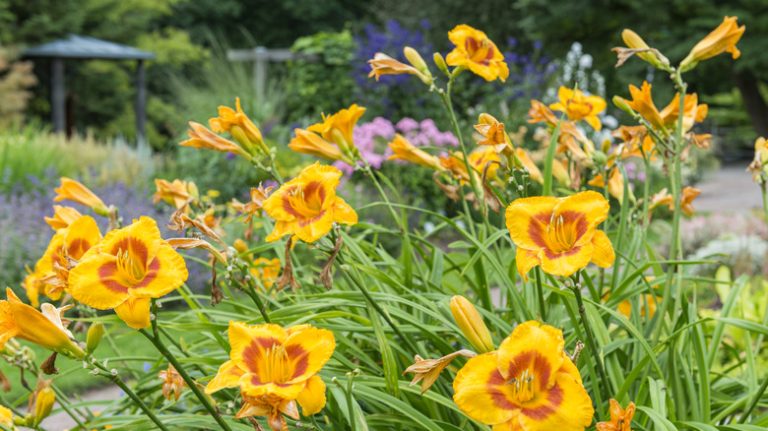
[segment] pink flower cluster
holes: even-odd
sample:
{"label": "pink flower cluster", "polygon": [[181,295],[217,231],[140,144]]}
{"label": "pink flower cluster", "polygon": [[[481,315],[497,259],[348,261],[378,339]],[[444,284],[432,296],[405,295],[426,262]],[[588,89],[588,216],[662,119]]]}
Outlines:
{"label": "pink flower cluster", "polygon": [[[395,124],[382,117],[376,117],[371,122],[358,124],[353,133],[355,146],[359,149],[362,157],[374,168],[378,169],[391,153],[387,145],[394,137],[396,133],[401,134],[416,146],[449,147],[454,147],[458,145],[458,139],[450,132],[441,132],[431,118],[420,121],[410,118],[403,118]],[[348,175],[354,171],[353,167],[343,162],[338,161],[333,164]]]}

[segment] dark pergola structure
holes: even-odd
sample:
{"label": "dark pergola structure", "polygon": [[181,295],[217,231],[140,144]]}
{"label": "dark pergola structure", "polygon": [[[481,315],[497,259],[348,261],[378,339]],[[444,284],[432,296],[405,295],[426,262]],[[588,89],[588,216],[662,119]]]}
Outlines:
{"label": "dark pergola structure", "polygon": [[135,103],[136,133],[139,140],[143,141],[146,136],[146,102],[147,98],[144,62],[155,58],[153,53],[140,50],[136,48],[85,36],[70,35],[66,38],[57,40],[28,49],[23,53],[24,57],[35,58],[46,58],[51,59],[51,99],[53,128],[55,132],[63,132],[65,128],[66,109],[65,60],[88,60],[92,59],[113,60],[137,60],[136,77],[136,99]]}

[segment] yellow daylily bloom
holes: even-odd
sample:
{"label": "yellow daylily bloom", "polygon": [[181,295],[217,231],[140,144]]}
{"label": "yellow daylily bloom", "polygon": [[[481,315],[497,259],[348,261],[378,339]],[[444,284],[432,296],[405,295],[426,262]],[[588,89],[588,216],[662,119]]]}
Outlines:
{"label": "yellow daylily bloom", "polygon": [[[708,104],[698,104],[698,95],[695,93],[691,94],[686,94],[683,102],[684,106],[683,113],[683,127],[684,133],[688,131],[697,123],[703,122],[708,113]],[[679,115],[679,93],[676,93],[672,100],[660,113],[664,125],[669,128],[676,127]]]}
{"label": "yellow daylily bloom", "polygon": [[747,169],[752,174],[754,182],[760,183],[764,182],[766,177],[768,177],[768,142],[765,138],[761,137],[756,139],[754,147],[755,151],[753,160]]}
{"label": "yellow daylily bloom", "polygon": [[427,85],[431,84],[432,80],[431,76],[424,73],[418,68],[401,62],[383,53],[377,52],[371,60],[368,60],[371,70],[368,77],[374,77],[378,81],[381,75],[392,75],[409,74],[414,75]]}
{"label": "yellow daylily bloom", "polygon": [[281,262],[278,258],[268,259],[260,256],[259,258],[255,259],[251,268],[250,267],[250,272],[256,279],[260,280],[261,284],[267,289],[271,288],[277,280],[281,269]]}
{"label": "yellow daylily bloom", "polygon": [[60,186],[54,190],[56,194],[53,201],[58,202],[68,200],[85,206],[90,208],[99,215],[108,215],[109,209],[105,203],[94,193],[80,182],[66,177],[61,177],[60,182]]}
{"label": "yellow daylily bloom", "polygon": [[152,298],[159,298],[175,290],[187,280],[188,273],[184,259],[162,238],[156,222],[151,218],[143,216],[127,227],[109,232],[99,245],[88,250],[77,265],[69,272],[69,292],[77,301],[97,309],[114,309],[118,316],[129,326],[135,329],[147,328],[150,324],[150,302]]}
{"label": "yellow daylily bloom", "polygon": [[[657,298],[651,294],[646,294],[641,296],[640,303],[640,314],[642,317],[653,318],[657,308]],[[627,318],[630,318],[632,313],[632,303],[628,300],[624,300],[618,306],[618,311]]]}
{"label": "yellow daylily bloom", "polygon": [[22,302],[11,289],[6,288],[6,300],[0,300],[0,350],[4,347],[5,343],[12,338],[20,338],[65,355],[74,357],[79,359],[85,356],[85,352],[81,349],[71,337],[71,333],[64,328],[61,320],[59,311],[49,304],[43,304],[53,308],[46,307],[46,314]]}
{"label": "yellow daylily bloom", "polygon": [[612,132],[612,135],[620,140],[624,143],[617,154],[623,159],[634,157],[647,158],[655,159],[655,145],[647,130],[644,125],[632,126],[626,126],[622,125]]}
{"label": "yellow daylily bloom", "polygon": [[[494,146],[484,146],[475,148],[469,155],[468,160],[470,165],[477,175],[485,176],[486,181],[491,180],[495,178],[499,167],[500,157]],[[440,157],[440,163],[443,168],[451,172],[455,178],[459,180],[463,184],[470,180],[463,154],[459,151]]]}
{"label": "yellow daylily bloom", "polygon": [[317,134],[304,129],[294,129],[294,137],[287,146],[295,152],[311,155],[333,161],[337,160],[341,160],[349,163],[353,163],[346,155],[342,154],[341,150],[335,145],[325,140]]}
{"label": "yellow daylily bloom", "polygon": [[34,403],[34,407],[33,426],[37,427],[45,418],[49,416],[56,401],[56,396],[54,391],[47,384],[45,386],[37,390]]}
{"label": "yellow daylily bloom", "polygon": [[726,16],[721,24],[703,39],[696,44],[680,65],[680,69],[684,72],[693,68],[700,62],[724,53],[730,53],[734,60],[739,58],[741,54],[739,49],[736,46],[745,31],[745,26],[738,27],[737,17],[730,17]]}
{"label": "yellow daylily bloom", "polygon": [[255,216],[260,215],[263,209],[263,204],[269,195],[273,187],[265,187],[259,184],[259,187],[251,187],[249,195],[250,199],[247,203],[242,203],[235,199],[234,198],[231,204],[233,209],[242,214],[246,215],[245,222],[247,223],[251,221]]}
{"label": "yellow daylily bloom", "polygon": [[176,179],[170,182],[163,179],[155,179],[156,192],[153,196],[153,203],[157,203],[163,201],[173,206],[178,209],[183,207],[196,198],[192,192],[196,191],[197,187],[192,183]]}
{"label": "yellow daylily bloom", "polygon": [[237,96],[235,109],[225,106],[218,106],[218,117],[209,119],[209,124],[212,130],[217,133],[229,132],[236,141],[245,148],[249,150],[252,154],[259,153],[263,155],[269,154],[269,149],[264,141],[260,130],[244,112],[241,106],[240,99]]}
{"label": "yellow daylily bloom", "polygon": [[540,266],[545,273],[561,276],[569,276],[592,262],[601,267],[608,268],[614,263],[615,255],[611,242],[603,231],[597,229],[598,225],[607,219],[610,207],[608,201],[599,193],[592,191],[586,191],[562,198],[544,196],[515,199],[506,209],[506,225],[517,248],[516,260],[518,272],[524,277],[533,267]]}
{"label": "yellow daylily bloom", "polygon": [[528,321],[517,326],[496,351],[479,355],[469,360],[458,373],[453,383],[455,402],[464,413],[473,419],[493,427],[493,431],[547,431],[558,430],[583,431],[591,424],[594,413],[591,399],[583,386],[579,371],[564,351],[564,338],[561,330],[535,321]]}
{"label": "yellow daylily bloom", "polygon": [[559,102],[549,106],[551,110],[564,112],[570,119],[576,121],[584,120],[597,131],[601,130],[602,125],[597,115],[606,109],[607,105],[604,99],[598,96],[585,95],[582,91],[561,86],[558,91]]}
{"label": "yellow daylily bloom", "polygon": [[53,207],[54,213],[52,217],[44,217],[46,223],[55,231],[67,227],[82,216],[75,208],[65,206],[55,205]]}
{"label": "yellow daylily bloom", "polygon": [[598,422],[596,425],[596,431],[632,431],[631,426],[632,421],[636,408],[635,404],[631,402],[627,405],[626,409],[623,409],[616,399],[610,399],[610,421]]}
{"label": "yellow daylily bloom", "polygon": [[478,124],[474,125],[474,129],[481,135],[483,139],[478,141],[478,145],[503,145],[507,144],[507,139],[504,124],[498,121],[496,118],[489,114],[485,113],[481,113],[478,119]]}
{"label": "yellow daylily bloom", "polygon": [[444,168],[441,164],[439,158],[426,152],[415,146],[406,138],[399,134],[396,134],[394,139],[387,146],[392,150],[393,154],[388,157],[388,160],[401,160],[405,161],[436,170],[444,170]]}
{"label": "yellow daylily bloom", "polygon": [[292,235],[305,242],[310,243],[317,241],[331,230],[333,223],[352,225],[356,224],[358,220],[357,213],[341,198],[336,195],[336,189],[342,174],[337,168],[316,163],[307,167],[295,178],[285,183],[265,201],[263,207],[266,213],[276,221],[274,229],[267,237],[267,241],[274,241],[286,235]]}
{"label": "yellow daylily bloom", "polygon": [[89,216],[82,216],[66,228],[60,229],[53,236],[45,252],[35,266],[35,273],[40,277],[37,281],[41,283],[37,286],[42,288],[42,292],[51,299],[58,300],[67,288],[70,269],[79,262],[86,252],[100,242],[102,238],[100,230],[95,220]]}
{"label": "yellow daylily bloom", "polygon": [[464,67],[488,81],[499,79],[504,82],[509,76],[509,69],[503,55],[485,33],[470,26],[463,24],[457,26],[448,33],[448,38],[456,47],[444,58],[448,65]]}
{"label": "yellow daylily bloom", "polygon": [[230,359],[221,365],[216,376],[206,385],[205,392],[210,394],[225,388],[239,387],[246,402],[237,417],[256,416],[267,416],[270,420],[279,422],[280,415],[291,402],[297,401],[306,417],[320,412],[325,404],[325,384],[317,374],[331,357],[335,349],[335,340],[332,332],[307,325],[286,328],[273,324],[250,325],[240,322],[230,321],[228,335],[231,347]]}
{"label": "yellow daylily bloom", "polygon": [[456,323],[461,331],[470,343],[478,352],[483,353],[492,351],[495,347],[493,343],[491,335],[481,316],[475,307],[464,296],[456,295],[451,298],[450,303],[450,309]]}
{"label": "yellow daylily bloom", "polygon": [[343,109],[331,115],[327,115],[323,114],[323,121],[309,126],[307,130],[319,134],[324,140],[335,143],[343,153],[350,153],[354,148],[353,130],[357,122],[365,112],[366,108],[353,104],[348,108]]}
{"label": "yellow daylily bloom", "polygon": [[178,401],[184,388],[186,385],[183,379],[176,369],[171,365],[169,364],[167,370],[162,370],[157,374],[162,383],[162,393],[164,398],[170,401],[171,399]]}
{"label": "yellow daylily bloom", "polygon": [[182,146],[201,149],[207,149],[222,152],[230,153],[238,155],[250,160],[252,157],[247,151],[236,143],[222,137],[213,132],[201,124],[194,122],[189,122],[189,128],[188,133],[189,139],[183,141],[178,145]]}

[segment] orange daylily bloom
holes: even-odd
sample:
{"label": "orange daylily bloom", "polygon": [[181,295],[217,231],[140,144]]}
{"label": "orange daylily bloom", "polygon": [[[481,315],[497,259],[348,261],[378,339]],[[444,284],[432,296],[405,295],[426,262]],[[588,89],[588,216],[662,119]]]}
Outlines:
{"label": "orange daylily bloom", "polygon": [[159,378],[162,382],[162,393],[164,398],[169,401],[172,399],[178,401],[185,386],[185,383],[183,379],[176,369],[170,364],[166,370],[161,370],[158,375]]}
{"label": "orange daylily bloom", "polygon": [[578,370],[564,350],[564,338],[561,330],[535,321],[528,321],[517,326],[496,351],[479,355],[469,360],[457,374],[453,384],[455,402],[464,413],[473,419],[493,427],[493,431],[540,431],[565,430],[582,431],[592,423],[594,411],[590,397],[584,387]]}
{"label": "orange daylily bloom", "polygon": [[35,273],[39,278],[37,288],[42,290],[45,295],[54,300],[58,300],[67,288],[70,269],[77,264],[87,251],[96,245],[101,241],[102,235],[96,222],[91,216],[81,216],[66,228],[60,229],[55,233],[42,257],[38,261],[35,266]]}
{"label": "orange daylily bloom", "polygon": [[247,223],[251,221],[253,217],[261,214],[263,208],[263,204],[269,195],[273,187],[265,187],[259,184],[259,187],[252,187],[249,194],[250,200],[246,203],[242,203],[235,199],[232,200],[231,206],[238,212],[246,215],[245,222]]}
{"label": "orange daylily bloom", "polygon": [[423,82],[429,85],[433,79],[415,67],[401,62],[381,52],[376,52],[372,60],[368,60],[371,70],[368,76],[369,78],[374,77],[378,81],[381,75],[392,75],[409,74],[417,76]]}
{"label": "orange daylily bloom", "polygon": [[251,155],[244,149],[236,143],[222,137],[213,132],[201,124],[194,122],[189,122],[189,129],[187,133],[190,139],[185,140],[180,143],[181,146],[225,152],[242,156],[247,159],[252,159]]}
{"label": "orange daylily bloom", "polygon": [[175,290],[187,280],[188,273],[184,259],[163,239],[155,221],[148,217],[142,217],[125,228],[114,230],[108,233],[99,245],[88,250],[77,265],[69,272],[69,291],[77,301],[97,309],[114,309],[118,316],[129,326],[135,329],[147,328],[150,324],[150,302],[152,298],[159,298]]}
{"label": "orange daylily bloom", "polygon": [[666,188],[665,188],[651,196],[649,204],[649,211],[652,211],[656,208],[660,206],[665,205],[674,211],[674,203],[673,198]]}
{"label": "orange daylily bloom", "polygon": [[464,67],[488,81],[499,79],[504,82],[509,75],[509,69],[504,60],[503,55],[485,33],[470,26],[463,24],[457,26],[448,33],[448,38],[456,46],[445,58],[448,65]]}
{"label": "orange daylily bloom", "polygon": [[622,409],[620,404],[614,399],[610,399],[610,421],[604,422],[598,422],[596,425],[596,431],[631,431],[631,424],[636,408],[633,402],[629,403],[626,409]]}
{"label": "orange daylily bloom", "polygon": [[325,140],[318,135],[307,130],[297,128],[293,130],[295,135],[288,145],[290,149],[296,152],[315,156],[331,160],[341,160],[348,163],[352,163],[346,155],[342,154],[341,150],[335,145]]}
{"label": "orange daylily bloom", "polygon": [[236,141],[246,148],[266,154],[269,154],[269,149],[264,142],[261,132],[258,128],[244,112],[242,109],[239,96],[237,97],[235,109],[225,106],[218,106],[218,112],[219,116],[209,119],[209,124],[212,130],[218,133],[229,132]]}
{"label": "orange daylily bloom", "polygon": [[528,112],[528,123],[535,123],[544,122],[550,125],[554,126],[558,121],[557,117],[552,110],[543,103],[537,100],[533,99],[529,102],[531,102],[531,107]]}
{"label": "orange daylily bloom", "polygon": [[285,183],[265,201],[263,207],[266,213],[276,221],[274,229],[267,237],[267,241],[274,241],[286,235],[291,235],[309,243],[315,242],[331,230],[333,223],[352,225],[356,224],[358,220],[357,213],[341,198],[336,195],[336,189],[342,174],[337,168],[316,163],[307,167],[295,178]]}
{"label": "orange daylily bloom", "polygon": [[[654,318],[657,307],[657,300],[655,296],[651,294],[645,294],[640,297],[640,313],[642,317]],[[618,311],[627,318],[630,318],[632,313],[632,305],[630,300],[624,300],[618,306]]]}
{"label": "orange daylily bloom", "polygon": [[[686,95],[683,102],[684,106],[683,113],[683,128],[684,132],[688,131],[697,123],[703,122],[708,113],[708,104],[698,104],[698,97],[696,93]],[[665,127],[675,127],[678,120],[679,112],[679,93],[676,93],[672,100],[660,113]]]}
{"label": "orange daylily bloom", "polygon": [[703,39],[696,44],[680,65],[680,69],[684,72],[693,68],[701,61],[714,57],[723,53],[730,53],[734,60],[739,58],[741,54],[740,50],[736,46],[745,31],[745,26],[738,27],[737,17],[729,17],[725,16],[721,24]]}
{"label": "orange daylily bloom", "polygon": [[195,199],[197,194],[197,188],[194,183],[176,179],[171,182],[163,179],[155,179],[156,192],[153,196],[153,203],[157,203],[163,201],[174,206],[177,209],[184,207],[191,201]]}
{"label": "orange daylily bloom", "polygon": [[57,309],[52,304],[45,304],[42,312],[22,302],[11,289],[6,288],[6,300],[0,300],[0,349],[4,348],[6,342],[12,338],[20,338],[62,354],[80,359],[84,357],[85,353],[73,339],[72,335],[63,325],[60,314],[62,310]]}
{"label": "orange daylily bloom", "polygon": [[54,213],[52,217],[44,217],[46,223],[55,231],[66,227],[82,216],[75,208],[65,206],[55,205],[53,207]]}
{"label": "orange daylily bloom", "polygon": [[[476,174],[485,175],[485,180],[491,180],[495,178],[499,167],[500,158],[496,149],[494,146],[483,146],[475,148],[468,156],[469,165],[472,167]],[[462,152],[457,151],[452,154],[447,155],[440,158],[440,162],[443,167],[452,173],[454,177],[458,179],[463,183],[469,181],[469,176]]]}
{"label": "orange daylily bloom", "polygon": [[[225,388],[239,387],[246,402],[237,417],[256,416],[266,416],[271,423],[282,423],[280,413],[286,413],[290,403],[297,401],[305,416],[311,416],[322,410],[326,402],[324,381],[317,375],[335,351],[335,340],[332,332],[307,325],[286,328],[273,324],[247,325],[241,322],[230,321],[228,334],[231,347],[230,359],[221,365],[216,376],[206,385],[205,392],[210,394]],[[297,418],[298,412],[289,416]]]}
{"label": "orange daylily bloom", "polygon": [[562,198],[545,196],[524,198],[520,198],[512,202],[506,210],[506,225],[517,248],[516,258],[518,271],[524,278],[533,267],[541,266],[542,270],[550,275],[569,276],[592,262],[601,267],[609,267],[614,263],[615,255],[611,242],[603,231],[597,229],[598,225],[607,219],[610,206],[607,200],[599,193],[592,191],[586,191]]}
{"label": "orange daylily bloom", "polygon": [[612,136],[621,140],[623,144],[617,154],[623,159],[634,157],[638,157],[642,158],[647,157],[654,158],[655,145],[646,128],[642,125],[634,126],[622,126],[612,132]]}
{"label": "orange daylily bloom", "polygon": [[58,194],[53,198],[56,203],[64,200],[68,200],[85,206],[90,208],[99,215],[108,215],[109,209],[105,203],[94,193],[80,182],[66,177],[62,176],[60,186],[54,190]]}
{"label": "orange daylily bloom", "polygon": [[550,108],[555,111],[560,111],[565,113],[569,119],[576,121],[584,120],[597,131],[601,130],[602,125],[597,115],[604,111],[607,106],[605,100],[598,96],[585,95],[582,91],[561,86],[558,91],[559,102],[551,105]]}
{"label": "orange daylily bloom", "polygon": [[630,108],[636,112],[652,125],[655,128],[660,130],[665,128],[665,122],[653,101],[651,91],[652,85],[646,81],[644,81],[640,89],[633,85],[628,86],[632,100],[626,100],[622,99]]}
{"label": "orange daylily bloom", "polygon": [[693,187],[687,186],[682,190],[681,207],[682,212],[687,216],[692,216],[695,212],[692,203],[702,192],[698,189]]}
{"label": "orange daylily bloom", "polygon": [[444,168],[441,164],[439,158],[426,152],[415,146],[406,138],[399,134],[396,134],[394,139],[388,144],[389,148],[392,150],[393,154],[388,157],[388,160],[402,160],[422,166],[437,170],[444,170]]}
{"label": "orange daylily bloom", "polygon": [[481,113],[478,120],[478,124],[474,125],[475,130],[482,136],[482,140],[478,141],[478,145],[503,145],[507,144],[507,139],[504,124],[499,122],[496,118],[486,113]]}
{"label": "orange daylily bloom", "polygon": [[278,258],[269,259],[262,257],[260,257],[254,260],[253,265],[250,269],[250,273],[257,279],[260,280],[261,284],[267,289],[271,288],[277,280],[281,269],[281,262]]}

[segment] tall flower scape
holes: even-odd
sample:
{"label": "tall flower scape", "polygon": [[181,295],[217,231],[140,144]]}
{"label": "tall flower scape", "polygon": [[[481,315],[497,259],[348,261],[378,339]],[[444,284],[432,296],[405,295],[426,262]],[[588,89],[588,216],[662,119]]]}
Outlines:
{"label": "tall flower scape", "polygon": [[[62,177],[51,218],[52,238],[44,255],[31,267],[22,287],[8,289],[0,305],[0,340],[3,360],[21,373],[2,377],[6,385],[22,385],[29,396],[14,401],[0,396],[0,428],[45,430],[45,417],[55,410],[70,416],[79,429],[244,430],[486,430],[501,431],[758,430],[768,425],[765,369],[755,368],[765,343],[766,323],[730,317],[731,301],[714,318],[701,316],[696,291],[712,285],[687,273],[680,236],[680,218],[694,213],[697,190],[683,183],[682,169],[693,147],[706,150],[712,137],[699,129],[709,109],[684,80],[686,73],[722,53],[737,60],[744,27],[728,16],[676,65],[632,30],[621,33],[626,46],[617,47],[618,65],[641,60],[670,78],[677,93],[661,103],[651,83],[639,82],[608,102],[580,88],[560,87],[554,104],[532,99],[527,122],[538,128],[535,146],[506,128],[501,113],[481,112],[470,131],[463,128],[452,95],[455,83],[474,73],[489,82],[508,80],[511,71],[489,33],[461,24],[447,33],[453,49],[445,55],[434,53],[429,64],[416,49],[406,47],[403,53],[376,53],[369,62],[371,81],[389,74],[409,78],[444,105],[450,123],[438,125],[411,119],[377,119],[364,129],[357,128],[367,109],[356,104],[317,116],[316,122],[294,130],[289,143],[270,143],[236,100],[234,108],[222,106],[207,125],[192,122],[183,146],[234,154],[231,163],[248,163],[272,179],[272,185],[254,184],[247,201],[217,202],[216,194],[198,190],[192,179],[158,179],[154,202],[173,208],[170,220],[122,220],[119,202],[105,202],[80,181]],[[438,189],[457,202],[459,213],[452,217],[402,203],[402,193],[377,167],[386,162],[431,172]],[[125,396],[110,403],[84,404],[57,388],[58,368],[75,362],[106,383],[117,385]],[[187,287],[189,249],[201,249],[210,272],[210,298]],[[648,244],[650,222],[658,208],[670,209],[670,248],[662,254]],[[359,172],[381,198],[365,204],[339,187],[345,173]],[[641,163],[647,178],[660,169],[666,184],[635,187],[626,179],[627,160]],[[765,140],[759,138],[750,171],[765,193],[768,159]],[[624,111],[627,122],[611,132],[613,140],[596,142],[607,109]],[[278,145],[304,155],[305,165],[279,169],[274,161]],[[123,350],[117,337],[139,337],[157,353],[149,358]],[[735,351],[724,331],[733,325],[750,334],[747,352]],[[388,150],[372,158],[360,141],[375,128],[377,139],[387,139]],[[435,223],[429,231],[409,224],[409,214],[428,214]],[[418,126],[439,137],[416,143]],[[164,238],[158,226],[164,223],[176,234]]]}

